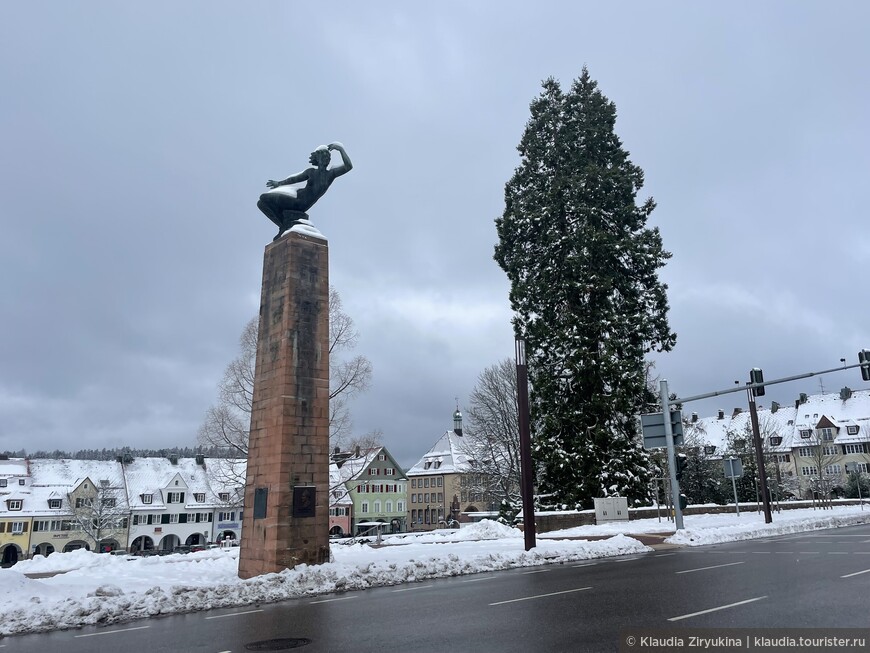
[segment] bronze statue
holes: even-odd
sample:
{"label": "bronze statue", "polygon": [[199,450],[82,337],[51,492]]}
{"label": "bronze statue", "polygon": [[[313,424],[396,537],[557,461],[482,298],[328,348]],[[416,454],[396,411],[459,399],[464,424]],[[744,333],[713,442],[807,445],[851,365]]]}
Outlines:
{"label": "bronze statue", "polygon": [[[335,178],[344,174],[351,170],[353,166],[342,144],[336,141],[326,146],[319,146],[310,156],[310,163],[314,166],[280,181],[268,180],[265,184],[272,189],[305,181],[306,185],[301,188],[284,191],[262,193],[256,206],[279,228],[278,235],[272,240],[277,240],[284,231],[300,220],[308,218],[307,212],[327,190]],[[327,170],[331,157],[331,150],[339,151],[342,159],[342,164]]]}

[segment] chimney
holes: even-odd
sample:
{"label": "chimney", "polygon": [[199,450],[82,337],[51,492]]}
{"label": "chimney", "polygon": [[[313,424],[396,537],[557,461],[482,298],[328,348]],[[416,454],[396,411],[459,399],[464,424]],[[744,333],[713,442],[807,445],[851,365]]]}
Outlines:
{"label": "chimney", "polygon": [[724,419],[724,411],[723,409],[719,409],[717,419],[720,420]]}
{"label": "chimney", "polygon": [[170,454],[168,457],[171,464],[173,465],[177,465],[178,463],[178,455],[176,454]]}
{"label": "chimney", "polygon": [[840,399],[843,401],[847,401],[852,395],[852,391],[849,387],[845,387],[840,390]]}
{"label": "chimney", "polygon": [[771,404],[770,410],[772,414],[777,412],[780,408],[780,404],[776,401],[772,401]]}
{"label": "chimney", "polygon": [[737,415],[741,414],[742,410],[743,409],[739,407],[735,407],[733,412],[732,414],[732,418],[736,417]]}
{"label": "chimney", "polygon": [[800,393],[799,398],[800,405],[801,404],[803,404],[807,402],[808,398],[807,394],[805,393]]}
{"label": "chimney", "polygon": [[354,456],[357,458],[359,458],[361,454],[360,447],[361,446],[357,445],[354,450]]}
{"label": "chimney", "polygon": [[200,454],[195,456],[195,458],[196,464],[205,467],[205,459],[204,455]]}
{"label": "chimney", "polygon": [[696,423],[698,420],[698,413],[696,412],[692,412],[691,417],[691,421],[692,423]]}

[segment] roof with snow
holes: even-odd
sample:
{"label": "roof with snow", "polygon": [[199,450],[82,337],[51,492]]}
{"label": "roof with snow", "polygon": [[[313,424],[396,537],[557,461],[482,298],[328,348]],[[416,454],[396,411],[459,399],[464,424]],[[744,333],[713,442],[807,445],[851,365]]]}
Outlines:
{"label": "roof with snow", "polygon": [[413,466],[407,472],[407,476],[416,476],[434,474],[464,473],[471,470],[470,456],[467,454],[463,436],[452,430],[445,432],[427,453]]}

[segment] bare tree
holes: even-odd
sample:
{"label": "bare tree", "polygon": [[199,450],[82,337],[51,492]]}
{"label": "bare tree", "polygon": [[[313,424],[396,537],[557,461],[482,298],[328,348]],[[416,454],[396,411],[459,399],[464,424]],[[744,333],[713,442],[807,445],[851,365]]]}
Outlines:
{"label": "bare tree", "polygon": [[822,506],[829,507],[833,490],[842,483],[842,467],[841,463],[843,456],[839,447],[833,443],[833,436],[826,437],[826,429],[804,429],[800,435],[797,464],[799,473],[802,477],[807,479],[807,488],[813,498],[820,500]]}
{"label": "bare tree", "polygon": [[471,471],[465,480],[473,494],[482,495],[485,499],[502,501],[503,506],[520,506],[520,469],[516,366],[512,360],[504,359],[499,363],[487,368],[479,375],[478,380],[470,396],[470,405],[467,412],[469,427],[463,438],[463,453],[470,459]]}
{"label": "bare tree", "polygon": [[[208,409],[198,434],[198,441],[202,446],[218,446],[230,457],[247,458],[258,335],[258,317],[254,317],[245,327],[240,337],[240,351],[238,356],[228,364],[218,388],[218,401]],[[330,438],[332,446],[339,446],[350,431],[351,425],[348,401],[369,387],[373,367],[366,357],[359,355],[344,361],[339,354],[355,348],[358,338],[352,318],[343,311],[340,294],[330,286],[329,296],[330,356]]]}
{"label": "bare tree", "polygon": [[97,551],[105,540],[115,540],[119,542],[126,542],[129,514],[129,510],[123,488],[113,486],[107,481],[100,481],[98,484],[84,482],[67,496],[72,513],[75,530],[79,530],[93,542]]}

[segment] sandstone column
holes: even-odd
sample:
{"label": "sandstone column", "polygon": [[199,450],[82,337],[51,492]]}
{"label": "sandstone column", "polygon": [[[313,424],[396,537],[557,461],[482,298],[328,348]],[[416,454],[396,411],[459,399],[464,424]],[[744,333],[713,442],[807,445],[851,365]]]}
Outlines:
{"label": "sandstone column", "polygon": [[265,248],[258,339],[239,569],[239,577],[246,578],[290,568],[300,563],[315,564],[329,560],[328,528],[329,372],[328,242],[317,232],[292,230]]}

